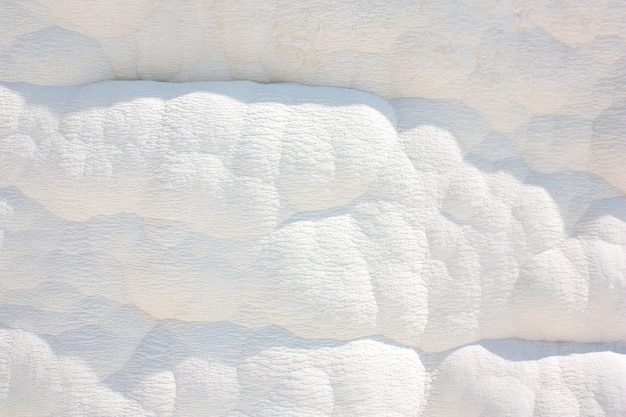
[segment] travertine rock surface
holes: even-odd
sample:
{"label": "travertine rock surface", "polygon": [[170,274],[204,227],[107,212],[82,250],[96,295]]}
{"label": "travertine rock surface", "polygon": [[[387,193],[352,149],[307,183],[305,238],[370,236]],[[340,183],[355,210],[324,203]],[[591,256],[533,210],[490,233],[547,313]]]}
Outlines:
{"label": "travertine rock surface", "polygon": [[626,408],[626,34],[626,3],[619,1],[536,2],[532,1],[355,2],[59,1],[4,1],[0,18],[0,416],[625,416]]}

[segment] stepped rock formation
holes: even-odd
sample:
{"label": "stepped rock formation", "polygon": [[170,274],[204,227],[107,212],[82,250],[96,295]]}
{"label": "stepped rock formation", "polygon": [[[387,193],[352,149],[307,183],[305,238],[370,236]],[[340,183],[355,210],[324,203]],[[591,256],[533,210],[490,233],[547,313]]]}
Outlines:
{"label": "stepped rock formation", "polygon": [[9,0],[0,5],[0,416],[46,417],[103,416],[473,416],[626,416],[626,29],[626,3],[620,0],[543,2],[531,0],[419,1],[149,1]]}

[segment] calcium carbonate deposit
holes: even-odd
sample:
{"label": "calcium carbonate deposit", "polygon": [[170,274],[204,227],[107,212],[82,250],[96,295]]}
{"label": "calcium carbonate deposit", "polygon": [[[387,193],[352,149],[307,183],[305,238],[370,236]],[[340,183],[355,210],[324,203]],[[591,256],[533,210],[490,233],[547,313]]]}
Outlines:
{"label": "calcium carbonate deposit", "polygon": [[626,3],[620,0],[546,2],[529,0],[483,1],[149,1],[9,0],[0,5],[0,416],[47,417],[343,416],[506,417],[550,416],[621,417],[626,416],[626,29]]}

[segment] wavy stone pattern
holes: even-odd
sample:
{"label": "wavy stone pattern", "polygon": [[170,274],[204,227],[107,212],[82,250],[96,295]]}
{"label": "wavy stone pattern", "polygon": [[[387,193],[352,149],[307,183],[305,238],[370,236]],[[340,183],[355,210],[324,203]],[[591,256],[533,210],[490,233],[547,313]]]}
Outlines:
{"label": "wavy stone pattern", "polygon": [[[50,402],[28,403],[43,415],[96,413],[175,415],[282,415],[416,415],[428,409],[429,415],[500,415],[503,409],[517,410],[511,415],[546,415],[561,407],[623,411],[626,362],[619,344],[613,353],[590,350],[577,358],[528,359],[522,367],[479,345],[461,346],[479,340],[512,338],[578,342],[623,341],[626,337],[625,235],[626,199],[597,176],[569,170],[546,176],[529,170],[523,160],[507,154],[505,137],[496,139],[477,114],[455,120],[469,134],[462,143],[454,136],[455,126],[438,126],[437,120],[454,120],[455,106],[423,100],[384,100],[370,94],[344,89],[238,82],[174,84],[147,82],[107,82],[84,87],[46,88],[17,85],[3,87],[2,177],[3,241],[0,263],[4,277],[2,317],[11,330],[5,330],[8,382],[5,407],[18,415],[32,386],[50,391]],[[558,372],[601,378],[592,388]],[[457,385],[482,378],[487,382],[468,394]],[[268,325],[284,329],[266,341],[257,333]],[[569,396],[545,395],[555,389],[566,389]],[[442,361],[435,353],[457,348]],[[558,386],[545,382],[542,371],[554,378]],[[503,349],[528,343],[501,342]],[[555,349],[539,344],[531,352]],[[544,371],[543,364],[568,371]],[[228,321],[241,327],[208,324]],[[521,385],[525,397],[515,399]],[[616,374],[607,382],[606,369]],[[86,375],[75,382],[73,373]]]}
{"label": "wavy stone pattern", "polygon": [[[357,2],[59,1],[6,1],[0,13],[0,271],[0,416],[626,416],[626,209],[625,6],[621,1],[547,3],[528,1]],[[233,79],[298,82],[329,87],[225,81],[170,83],[137,80],[192,81]]]}
{"label": "wavy stone pattern", "polygon": [[248,80],[260,82],[287,82],[355,88],[390,98],[414,97],[460,101],[478,112],[494,130],[511,134],[512,145],[534,171],[551,174],[563,169],[590,171],[626,194],[626,171],[613,160],[615,153],[625,154],[626,72],[626,3],[621,0],[572,0],[548,2],[537,0],[440,0],[436,1],[370,0],[365,2],[342,0],[254,1],[165,0],[157,2],[146,0],[6,0],[0,13],[0,81],[52,86],[78,85],[110,79],[188,82],[208,80]]}

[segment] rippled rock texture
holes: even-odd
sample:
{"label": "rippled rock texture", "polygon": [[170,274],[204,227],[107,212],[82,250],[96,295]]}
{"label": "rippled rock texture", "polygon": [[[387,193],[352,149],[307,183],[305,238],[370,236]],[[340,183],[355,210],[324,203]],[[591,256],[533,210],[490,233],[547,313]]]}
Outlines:
{"label": "rippled rock texture", "polygon": [[8,1],[0,12],[0,388],[0,416],[626,416],[626,104],[624,2],[353,2],[96,2]]}

